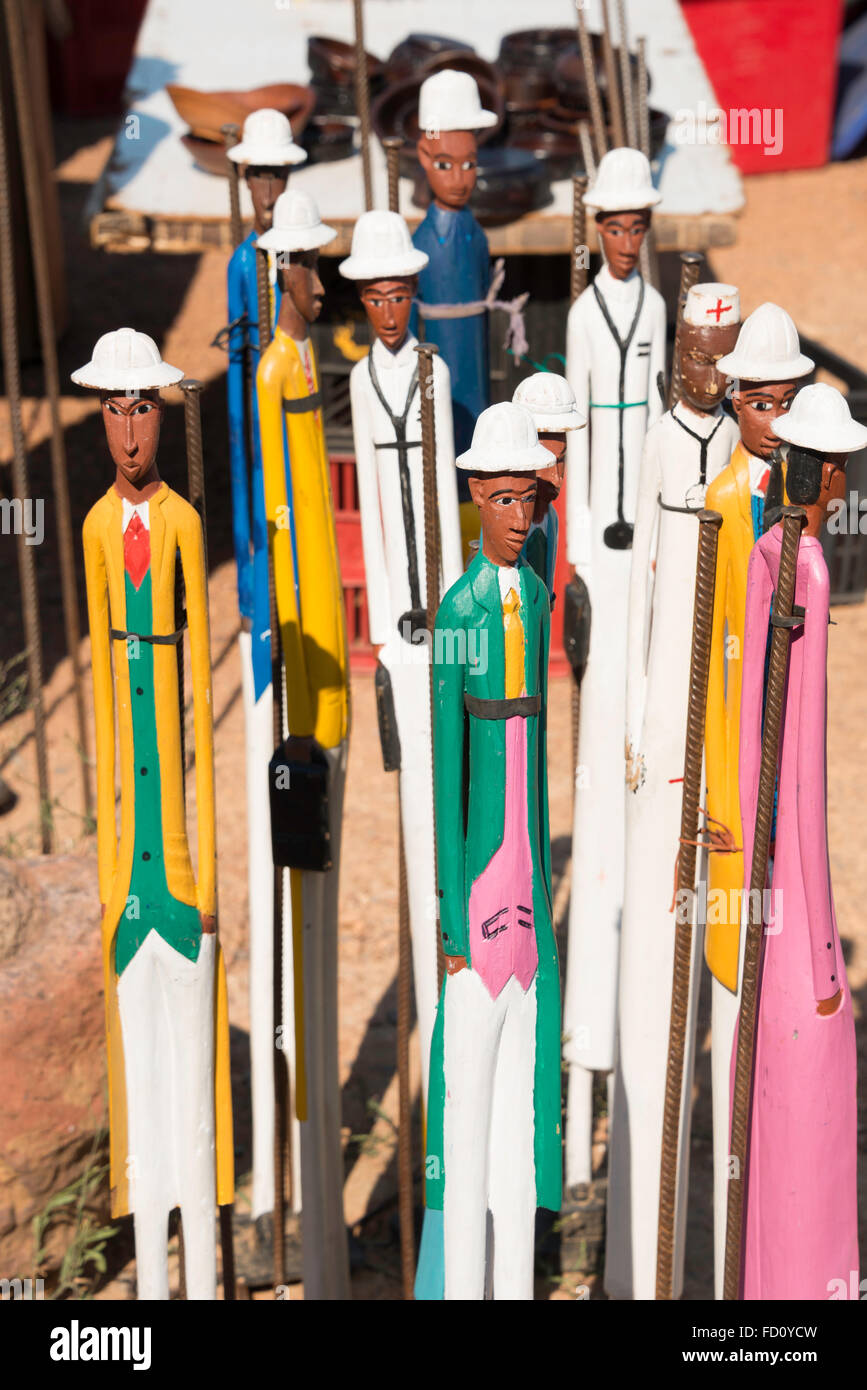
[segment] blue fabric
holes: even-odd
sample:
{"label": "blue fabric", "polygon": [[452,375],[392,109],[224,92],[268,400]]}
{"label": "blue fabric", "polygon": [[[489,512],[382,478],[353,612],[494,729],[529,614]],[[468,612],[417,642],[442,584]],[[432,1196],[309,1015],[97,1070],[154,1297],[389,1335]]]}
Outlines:
{"label": "blue fabric", "polygon": [[[247,319],[232,330],[229,342],[228,391],[229,433],[234,543],[238,582],[239,610],[252,624],[252,660],[255,696],[257,700],[271,683],[270,608],[268,573],[268,545],[263,473],[255,382],[259,363],[258,302],[255,241],[256,233],[252,232],[236,249],[228,265],[228,312],[230,324],[245,314]],[[244,348],[249,342],[250,352],[253,451],[252,460],[245,428],[244,383]],[[289,501],[293,554],[295,549],[294,517],[291,508],[291,489],[286,488]],[[275,321],[280,307],[280,288],[274,285]]]}
{"label": "blue fabric", "polygon": [[443,1211],[426,1207],[424,1213],[423,1224],[414,1289],[414,1297],[416,1301],[444,1301],[444,1242]]}
{"label": "blue fabric", "polygon": [[[467,207],[458,212],[443,210],[431,204],[424,219],[413,234],[413,244],[429,256],[429,263],[419,274],[418,298],[429,304],[460,304],[483,299],[488,291],[491,277],[490,254],[486,235]],[[424,339],[436,344],[450,372],[453,410],[455,450],[458,455],[470,447],[476,418],[490,403],[489,337],[488,312],[463,319],[424,321]],[[418,333],[418,312],[414,305],[410,325],[412,333]]]}
{"label": "blue fabric", "polygon": [[751,507],[754,538],[754,542],[758,540],[763,533],[763,520],[765,501],[765,497],[753,494],[751,496]]}

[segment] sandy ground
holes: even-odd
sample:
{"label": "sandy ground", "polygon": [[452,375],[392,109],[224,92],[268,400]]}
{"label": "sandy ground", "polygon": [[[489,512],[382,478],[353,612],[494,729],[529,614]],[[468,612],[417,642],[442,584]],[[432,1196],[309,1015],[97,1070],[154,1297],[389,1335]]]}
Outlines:
{"label": "sandy ground", "polygon": [[[60,184],[70,278],[71,326],[61,346],[61,379],[87,359],[96,336],[123,321],[154,334],[167,357],[210,385],[204,402],[217,776],[220,928],[227,959],[233,1054],[239,1211],[245,1207],[250,1156],[248,1058],[248,975],[242,707],[237,646],[238,625],[228,499],[223,356],[207,345],[224,318],[225,256],[105,257],[90,251],[80,222],[84,199],[106,151],[105,125],[77,122],[58,129]],[[381,771],[372,682],[364,675],[352,679],[353,719],[346,800],[340,907],[340,1047],[346,1165],[346,1214],[354,1235],[353,1293],[359,1298],[400,1298],[395,1194],[397,897],[396,778]],[[713,273],[740,286],[745,314],[766,298],[786,305],[806,332],[862,365],[867,359],[867,332],[861,311],[867,284],[863,247],[863,216],[867,202],[867,161],[808,173],[750,179],[738,246],[714,253]],[[858,1024],[862,1072],[867,1043],[863,1016],[867,985],[867,929],[861,916],[860,886],[867,858],[859,828],[867,734],[864,717],[862,652],[867,633],[867,608],[836,609],[829,656],[829,818],[835,894]],[[70,668],[64,654],[54,546],[47,544],[38,555],[56,849],[83,848],[78,749],[70,695]],[[712,1288],[710,1068],[706,997],[703,1003],[692,1147],[691,1206],[685,1297],[708,1298]],[[38,853],[31,718],[25,711],[0,725],[0,771],[20,795],[19,806],[0,822],[0,852],[13,856]],[[568,915],[571,790],[567,758],[556,753],[570,746],[569,688],[555,680],[550,697],[550,795],[557,920],[561,930]],[[84,514],[112,476],[94,401],[69,387],[63,401],[77,543]],[[25,372],[25,421],[30,445],[33,495],[50,497],[44,409],[38,403],[39,375]],[[182,413],[175,402],[166,422],[160,464],[167,482],[185,489]],[[7,661],[24,647],[14,599],[0,613],[0,647]],[[554,1268],[539,1273],[537,1298],[573,1298],[578,1274],[561,1286]],[[5,595],[17,595],[14,554],[9,543],[0,547],[0,584]],[[101,1296],[132,1297],[132,1265],[120,1270]],[[3,401],[0,405],[0,466],[10,458],[8,422]],[[0,691],[17,669],[0,676]],[[81,622],[86,628],[81,582]]]}

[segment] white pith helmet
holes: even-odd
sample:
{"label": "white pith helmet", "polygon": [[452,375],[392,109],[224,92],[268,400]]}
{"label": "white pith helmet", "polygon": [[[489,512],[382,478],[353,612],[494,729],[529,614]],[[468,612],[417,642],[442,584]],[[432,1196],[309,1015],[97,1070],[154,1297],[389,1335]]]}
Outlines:
{"label": "white pith helmet", "polygon": [[584,205],[598,212],[628,211],[652,207],[661,201],[661,195],[653,186],[650,165],[645,155],[639,151],[625,146],[608,151],[600,160],[593,185],[582,198]]}
{"label": "white pith helmet", "polygon": [[351,253],[339,266],[340,274],[351,280],[369,280],[393,276],[417,275],[429,262],[428,255],[414,247],[405,221],[399,214],[381,209],[363,213],[358,219],[353,230]]}
{"label": "white pith helmet", "polygon": [[526,408],[531,414],[538,432],[555,433],[580,429],[586,426],[586,419],[577,408],[574,393],[567,380],[561,375],[544,371],[533,374],[519,383],[513,395],[513,402]]}
{"label": "white pith helmet", "polygon": [[497,114],[482,108],[478,86],[471,74],[446,68],[431,75],[422,82],[419,92],[418,124],[422,132],[465,130],[479,130],[497,125]]}
{"label": "white pith helmet", "polygon": [[709,326],[714,327],[731,326],[740,322],[739,290],[730,284],[710,283],[697,284],[689,288],[684,308],[684,322],[697,327]]}
{"label": "white pith helmet", "polygon": [[337,236],[337,231],[322,222],[317,205],[308,194],[290,188],[279,196],[274,205],[272,227],[258,238],[256,244],[259,249],[285,253],[313,250],[328,244]]}
{"label": "white pith helmet", "polygon": [[185,372],[163,361],[156,344],[150,336],[126,327],[103,334],[93,348],[91,361],[71,374],[71,380],[78,385],[92,389],[122,392],[156,389],[173,385],[184,379]]}
{"label": "white pith helmet", "polygon": [[744,320],[733,351],[719,359],[717,366],[719,371],[732,378],[751,381],[783,381],[796,379],[808,374],[814,367],[813,361],[800,352],[799,338],[793,321],[787,312],[774,303],[765,302]]}
{"label": "white pith helmet", "polygon": [[262,108],[251,113],[244,122],[242,140],[228,151],[228,157],[233,162],[248,165],[274,166],[297,165],[306,161],[308,153],[294,142],[290,121],[284,114],[272,108]]}
{"label": "white pith helmet", "polygon": [[796,395],[789,411],[771,422],[771,429],[782,439],[793,445],[828,454],[855,452],[867,446],[867,428],[852,418],[847,401],[840,391],[826,383],[816,383],[805,387]]}
{"label": "white pith helmet", "polygon": [[457,468],[476,472],[499,473],[511,471],[533,472],[551,466],[551,454],[539,441],[533,417],[527,408],[513,402],[502,402],[486,408],[476,420],[471,448],[456,458]]}

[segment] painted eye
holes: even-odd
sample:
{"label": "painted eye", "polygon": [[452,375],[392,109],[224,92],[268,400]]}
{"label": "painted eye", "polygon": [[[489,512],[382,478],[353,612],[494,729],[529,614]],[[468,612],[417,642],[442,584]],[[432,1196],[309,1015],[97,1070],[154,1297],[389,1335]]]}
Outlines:
{"label": "painted eye", "polygon": [[143,415],[152,411],[153,407],[152,403],[147,402],[143,402],[136,407],[133,413],[137,415]]}
{"label": "painted eye", "polygon": [[462,167],[463,171],[470,171],[477,168],[476,161],[469,160],[463,162]]}

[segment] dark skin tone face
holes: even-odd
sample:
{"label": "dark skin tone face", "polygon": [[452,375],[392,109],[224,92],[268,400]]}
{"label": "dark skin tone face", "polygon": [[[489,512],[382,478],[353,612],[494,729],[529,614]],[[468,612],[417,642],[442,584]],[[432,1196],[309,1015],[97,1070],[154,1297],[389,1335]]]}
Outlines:
{"label": "dark skin tone face", "polygon": [[537,490],[536,474],[531,472],[507,473],[469,477],[469,488],[472,499],[479,511],[482,533],[482,552],[491,562],[499,566],[514,566],[520,554],[533,517]]}
{"label": "dark skin tone face", "polygon": [[781,442],[771,429],[771,422],[788,411],[796,392],[794,381],[774,382],[759,382],[745,381],[738,383],[738,389],[732,394],[732,402],[739,426],[742,441],[747,451],[767,461]]}
{"label": "dark skin tone face", "polygon": [[846,468],[848,454],[829,454],[823,459],[820,495],[815,504],[806,506],[807,518],[805,533],[818,538],[825,522],[832,502],[844,500],[846,493]]}
{"label": "dark skin tone face", "polygon": [[539,523],[543,521],[548,510],[560,493],[565,472],[566,436],[565,432],[539,432],[539,440],[552,456],[552,465],[537,472],[537,493],[533,520]]}
{"label": "dark skin tone face", "polygon": [[701,327],[684,322],[681,329],[680,348],[682,399],[685,405],[699,413],[705,413],[714,409],[724,398],[727,378],[714,366],[718,359],[734,349],[740,324],[720,327],[709,325]]}
{"label": "dark skin tone face", "polygon": [[640,249],[650,223],[650,209],[598,214],[596,218],[597,229],[610,273],[618,280],[625,280],[638,265]]}
{"label": "dark skin tone face", "polygon": [[434,138],[422,132],[417,145],[417,153],[428,182],[435,205],[445,210],[459,211],[466,205],[475,187],[477,175],[477,140],[473,131],[447,131]]}
{"label": "dark skin tone face", "polygon": [[274,206],[278,198],[285,190],[288,182],[289,172],[288,166],[259,166],[251,165],[246,168],[245,177],[253,203],[255,232],[260,236],[272,227]]}
{"label": "dark skin tone face", "polygon": [[384,278],[380,280],[363,282],[359,291],[361,300],[373,331],[387,349],[394,353],[398,350],[407,336],[411,307],[417,284],[417,276]]}
{"label": "dark skin tone face", "polygon": [[318,250],[296,253],[280,253],[278,260],[278,280],[282,297],[278,322],[285,333],[299,341],[307,337],[310,325],[317,320],[321,312],[325,292],[318,271]]}

